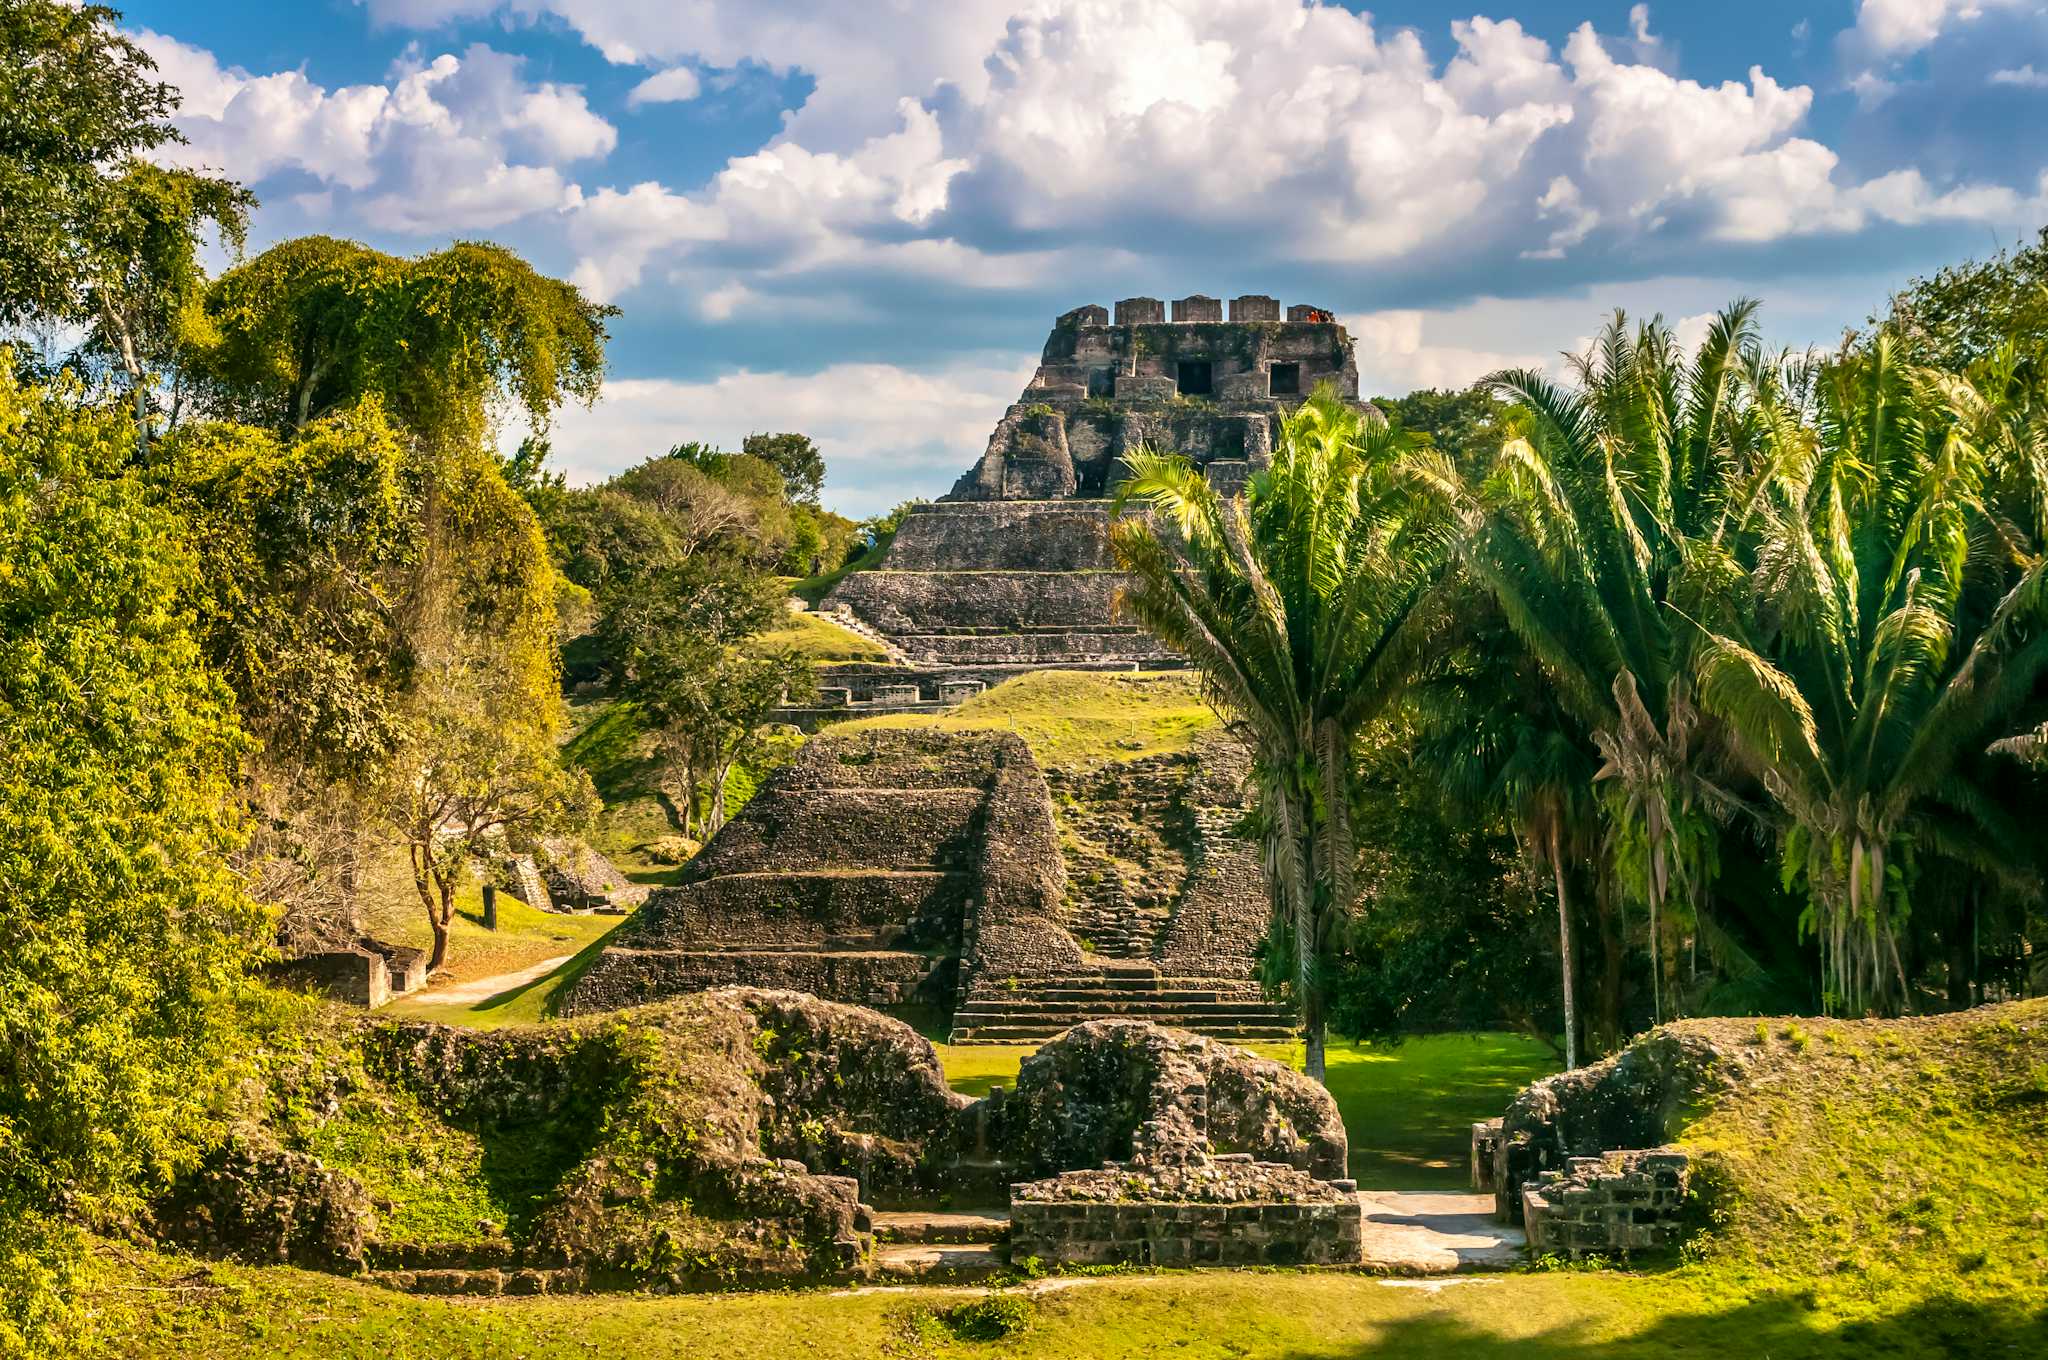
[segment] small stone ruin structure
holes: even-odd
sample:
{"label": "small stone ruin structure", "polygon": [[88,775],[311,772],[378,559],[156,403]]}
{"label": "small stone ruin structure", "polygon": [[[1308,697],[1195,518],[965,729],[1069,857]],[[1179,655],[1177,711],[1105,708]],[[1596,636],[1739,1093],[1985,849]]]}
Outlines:
{"label": "small stone ruin structure", "polygon": [[394,997],[416,990],[427,983],[427,951],[363,935],[355,939],[301,948],[265,966],[265,975],[276,983],[319,993],[342,1002],[373,1010],[386,1004]]}
{"label": "small stone ruin structure", "polygon": [[1704,1034],[1667,1026],[1606,1060],[1535,1083],[1520,1094],[1502,1117],[1472,1125],[1472,1188],[1493,1193],[1498,1220],[1523,1225],[1532,1252],[1621,1256],[1677,1246],[1693,1219],[1691,1156],[1668,1142],[1682,1109],[1725,1080],[1721,1053]]}
{"label": "small stone ruin structure", "polygon": [[1126,454],[1144,445],[1179,452],[1196,461],[1216,485],[1233,490],[1269,461],[1281,414],[1323,385],[1347,402],[1359,402],[1353,341],[1328,310],[1301,304],[1283,309],[1274,297],[1246,295],[1224,303],[1197,294],[1171,303],[1139,298],[1075,309],[1056,320],[1031,383],[998,422],[978,463],[940,501],[911,508],[880,565],[845,577],[822,604],[890,648],[892,661],[838,666],[818,706],[785,715],[808,726],[858,712],[939,707],[1034,668],[1129,669],[1178,664],[1155,641],[1113,609],[1122,580],[1108,546],[1110,502]]}
{"label": "small stone ruin structure", "polygon": [[[595,1020],[482,1032],[414,1021],[366,1024],[350,1038],[330,1034],[288,1073],[289,1090],[249,1086],[232,1135],[156,1200],[147,1219],[157,1237],[213,1253],[348,1273],[411,1292],[483,1295],[569,1292],[606,1287],[725,1288],[735,1283],[864,1278],[877,1272],[878,1219],[939,1205],[1011,1209],[1014,1262],[1357,1263],[1361,1207],[1345,1180],[1346,1134],[1330,1094],[1298,1072],[1215,1042],[1130,1021],[1083,1025],[1040,1050],[1020,1071],[1015,1089],[974,1100],[949,1089],[933,1046],[906,1025],[863,1010],[786,992],[732,987]],[[452,1224],[408,1217],[358,1179],[349,1144],[330,1146],[317,1133],[326,1120],[379,1118],[401,1105],[487,1146],[516,1137],[542,1173],[508,1223]],[[985,1215],[996,1230],[979,1258],[984,1273],[1003,1264],[1000,1214]],[[389,1189],[393,1200],[436,1192],[428,1175]]]}
{"label": "small stone ruin structure", "polygon": [[[1242,1041],[1289,1038],[1292,1018],[1263,998],[1250,974],[1267,912],[1255,846],[1237,834],[1235,745],[1221,738],[1205,758],[1171,757],[1061,778],[1068,819],[1063,837],[1046,778],[1025,743],[1011,733],[911,729],[818,735],[692,860],[680,885],[655,891],[563,997],[563,1012],[580,1015],[731,984],[788,988],[949,1026],[955,1043],[1045,1040],[1087,1019],[1131,1016]],[[1108,854],[1117,847],[1148,860],[1151,878],[1127,878]],[[1147,828],[1160,823],[1188,837],[1180,849]]]}
{"label": "small stone ruin structure", "polygon": [[1011,1187],[1011,1259],[1069,1264],[1282,1265],[1356,1263],[1361,1253],[1363,1218],[1355,1183],[1345,1178],[1347,1140],[1333,1101],[1322,1088],[1277,1063],[1233,1052],[1214,1043],[1128,1022],[1097,1022],[1078,1027],[1024,1063],[1015,1100],[998,1103],[1002,1138],[1023,1170],[1080,1167]]}

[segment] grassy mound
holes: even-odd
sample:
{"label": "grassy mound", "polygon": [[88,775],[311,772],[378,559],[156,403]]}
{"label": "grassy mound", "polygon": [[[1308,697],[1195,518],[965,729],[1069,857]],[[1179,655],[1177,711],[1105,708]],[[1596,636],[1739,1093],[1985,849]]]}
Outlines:
{"label": "grassy mound", "polygon": [[931,1048],[907,1028],[873,1013],[789,993],[728,989],[581,1022],[480,1033],[433,1024],[345,1019],[331,1010],[281,1052],[265,1090],[245,1093],[232,1136],[165,1195],[155,1218],[164,1238],[240,1259],[344,1269],[513,1266],[581,1270],[595,1283],[690,1286],[844,1271],[856,1263],[854,1182],[803,1170],[803,1163],[837,1172],[856,1160],[881,1187],[925,1187],[940,1161],[924,1145],[950,1146],[963,1099],[946,1090]]}
{"label": "grassy mound", "polygon": [[887,661],[888,651],[872,639],[849,630],[826,616],[810,612],[790,612],[775,626],[749,639],[745,647],[758,656],[790,651],[813,662],[828,663],[854,661]]}
{"label": "grassy mound", "polygon": [[1727,1087],[1681,1121],[1676,1140],[1704,1155],[1717,1224],[1687,1249],[1701,1270],[1724,1286],[1746,1291],[1796,1281],[1844,1312],[1881,1306],[1903,1294],[2026,1294],[2048,1298],[2048,1002],[2036,999],[1951,1015],[1891,1021],[1691,1021],[1677,1028],[1699,1032],[1728,1054]]}
{"label": "grassy mound", "polygon": [[940,716],[894,715],[857,720],[833,730],[850,731],[872,728],[934,727],[943,730],[1001,729],[1019,733],[1046,767],[1076,769],[1104,763],[1188,751],[1202,735],[1219,729],[1218,719],[1202,698],[1194,678],[1186,672],[1116,673],[1073,671],[1038,671],[1003,682]]}

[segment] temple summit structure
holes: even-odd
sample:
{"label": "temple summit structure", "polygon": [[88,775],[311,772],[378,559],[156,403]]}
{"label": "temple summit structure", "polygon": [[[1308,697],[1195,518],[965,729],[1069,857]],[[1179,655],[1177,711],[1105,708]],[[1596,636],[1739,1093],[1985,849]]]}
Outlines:
{"label": "temple summit structure", "polygon": [[1114,599],[1122,580],[1108,546],[1109,501],[1126,454],[1144,445],[1187,454],[1221,489],[1234,490],[1269,460],[1282,414],[1321,385],[1356,404],[1359,385],[1352,339],[1328,310],[1303,304],[1283,309],[1272,296],[1246,295],[1224,302],[1197,294],[1168,304],[1146,297],[1075,308],[1056,320],[1031,383],[998,422],[981,457],[944,499],[912,509],[878,567],[847,575],[821,606],[888,645],[891,663],[838,667],[811,720],[828,720],[838,708],[910,712],[947,707],[990,685],[1034,669],[1131,669],[1175,664],[1141,629],[1115,618]]}

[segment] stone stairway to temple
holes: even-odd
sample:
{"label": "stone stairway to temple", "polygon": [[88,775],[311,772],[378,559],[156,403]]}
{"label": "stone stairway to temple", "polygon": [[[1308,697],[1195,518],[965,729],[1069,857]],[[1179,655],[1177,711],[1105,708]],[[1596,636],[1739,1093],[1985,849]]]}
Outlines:
{"label": "stone stairway to temple", "polygon": [[1169,976],[1150,963],[1104,961],[1098,968],[1086,972],[978,982],[956,1011],[949,1041],[956,1044],[1015,1044],[1043,1042],[1086,1020],[1135,1019],[1235,1042],[1287,1042],[1296,1036],[1291,1013],[1266,999],[1255,982],[1211,977]]}
{"label": "stone stairway to temple", "polygon": [[1088,857],[1077,866],[1082,872],[1070,878],[1067,928],[1084,947],[1099,957],[1120,960],[1149,960],[1158,931],[1168,918],[1169,910],[1165,904],[1140,902],[1132,893],[1115,863],[1104,856]]}

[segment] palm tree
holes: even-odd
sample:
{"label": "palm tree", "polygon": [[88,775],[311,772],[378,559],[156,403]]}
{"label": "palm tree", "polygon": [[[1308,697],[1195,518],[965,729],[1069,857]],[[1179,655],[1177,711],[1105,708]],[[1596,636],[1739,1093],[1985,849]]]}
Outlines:
{"label": "palm tree", "polygon": [[1566,712],[1585,725],[1601,754],[1611,857],[1649,911],[1654,1013],[1664,1016],[1663,911],[1674,897],[1696,912],[1716,868],[1716,823],[1735,802],[1712,778],[1714,746],[1691,690],[1691,632],[1666,604],[1679,603],[1717,616],[1737,584],[1728,543],[1752,491],[1770,422],[1755,402],[1742,401],[1745,373],[1755,362],[1754,302],[1739,301],[1719,315],[1689,362],[1659,319],[1633,329],[1617,312],[1591,351],[1574,362],[1578,390],[1565,390],[1534,371],[1504,372],[1488,381],[1528,410],[1528,436],[1508,441],[1472,505],[1465,561],[1494,597]]}
{"label": "palm tree", "polygon": [[1820,382],[1817,428],[1784,454],[1757,505],[1759,531],[1747,561],[1754,594],[1729,627],[1700,626],[1695,668],[1704,705],[1724,721],[1733,748],[1756,770],[1789,824],[1781,842],[1787,878],[1804,877],[1812,905],[1803,924],[1820,937],[1824,1003],[1832,1012],[1897,1011],[1906,1001],[1907,979],[1897,940],[1912,883],[1901,862],[1922,853],[1963,860],[1990,874],[2024,860],[2023,832],[1974,784],[1968,763],[2018,721],[2048,663],[2048,565],[2038,536],[2015,524],[1995,525],[1984,515],[1986,475],[2015,452],[1999,446],[2015,426],[1966,379],[1905,368],[1889,334],[1880,332],[1864,350],[1840,356]]}
{"label": "palm tree", "polygon": [[[1450,548],[1450,465],[1439,455],[1422,453],[1378,418],[1320,391],[1284,418],[1270,467],[1257,472],[1240,496],[1226,497],[1186,457],[1148,449],[1130,455],[1111,538],[1118,561],[1133,576],[1120,605],[1195,665],[1210,700],[1250,746],[1260,793],[1268,879],[1274,910],[1273,944],[1291,961],[1311,1077],[1323,1080],[1326,1006],[1318,965],[1334,923],[1354,907],[1356,847],[1351,815],[1354,739],[1362,726],[1393,702],[1442,615],[1430,605]],[[1136,502],[1150,513],[1122,513]]]}

